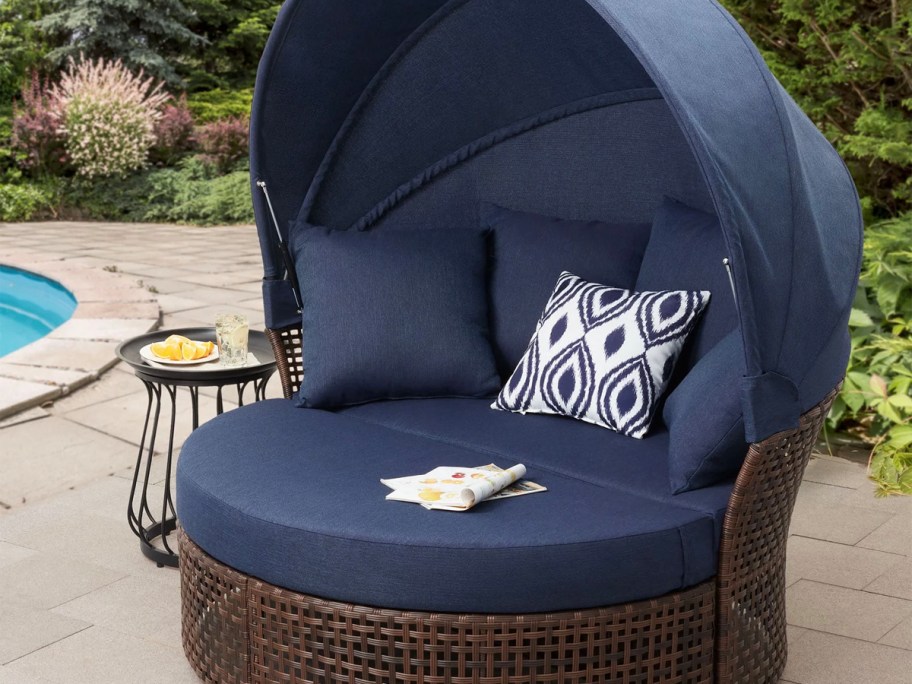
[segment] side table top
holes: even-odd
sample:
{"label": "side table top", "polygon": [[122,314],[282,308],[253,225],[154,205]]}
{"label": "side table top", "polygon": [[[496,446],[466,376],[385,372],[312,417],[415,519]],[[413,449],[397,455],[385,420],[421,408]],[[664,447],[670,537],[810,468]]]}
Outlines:
{"label": "side table top", "polygon": [[276,363],[270,342],[264,332],[251,330],[248,339],[248,351],[254,355],[260,363],[239,367],[221,367],[212,363],[204,363],[197,366],[180,366],[170,367],[151,365],[143,360],[139,352],[145,345],[163,340],[170,335],[181,335],[194,340],[216,342],[216,335],[214,327],[195,327],[158,330],[126,340],[117,347],[115,352],[118,358],[130,366],[137,374],[150,379],[166,382],[178,381],[182,384],[227,384],[269,375],[276,369]]}

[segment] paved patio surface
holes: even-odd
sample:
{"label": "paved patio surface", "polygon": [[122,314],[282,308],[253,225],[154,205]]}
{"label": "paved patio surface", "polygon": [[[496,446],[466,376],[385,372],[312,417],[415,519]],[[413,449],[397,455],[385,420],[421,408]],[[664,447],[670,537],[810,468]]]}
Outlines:
{"label": "paved patio surface", "polygon": [[[117,365],[95,382],[42,408],[32,409],[0,423],[0,684],[58,683],[175,684],[197,681],[181,653],[178,571],[157,567],[142,556],[126,522],[126,506],[146,400],[145,390],[129,370]],[[845,450],[842,457],[819,456],[811,462],[800,492],[791,531],[787,577],[790,657],[783,681],[799,684],[910,684],[912,680],[912,497],[876,500],[858,456]],[[216,312],[228,309],[247,314],[255,328],[264,324],[259,293],[260,259],[255,233],[250,227],[193,228],[133,225],[49,223],[0,226],[0,253],[31,251],[51,258],[44,274],[54,277],[54,261],[116,271],[154,294],[162,310],[164,327],[211,325]],[[207,396],[201,403],[201,415],[214,415],[214,400]],[[280,395],[277,378],[270,385],[269,396]],[[184,436],[190,423],[188,417],[177,429]],[[112,357],[116,339],[106,342]]]}

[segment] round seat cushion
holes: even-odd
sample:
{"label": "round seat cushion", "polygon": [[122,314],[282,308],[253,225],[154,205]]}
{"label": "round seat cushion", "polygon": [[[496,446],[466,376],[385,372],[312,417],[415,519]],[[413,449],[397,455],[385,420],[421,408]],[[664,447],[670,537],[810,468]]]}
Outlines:
{"label": "round seat cushion", "polygon": [[430,511],[414,504],[384,500],[388,490],[379,479],[420,474],[439,466],[514,465],[482,447],[435,440],[432,436],[402,432],[344,414],[295,407],[290,400],[269,400],[231,411],[201,426],[184,444],[177,469],[177,506],[179,519],[189,537],[216,559],[246,574],[301,593],[346,602],[407,610],[488,613],[540,612],[611,605],[660,595],[702,582],[715,574],[715,534],[712,514],[591,482],[538,466],[530,466],[527,477],[549,488],[546,493],[483,503],[469,512]]}

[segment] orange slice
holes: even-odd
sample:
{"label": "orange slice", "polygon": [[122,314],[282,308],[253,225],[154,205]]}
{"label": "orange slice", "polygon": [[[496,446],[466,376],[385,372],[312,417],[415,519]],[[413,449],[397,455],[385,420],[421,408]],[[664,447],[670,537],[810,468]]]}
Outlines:
{"label": "orange slice", "polygon": [[172,360],[181,360],[181,346],[177,343],[167,341],[151,344],[151,350],[154,355],[160,358]]}

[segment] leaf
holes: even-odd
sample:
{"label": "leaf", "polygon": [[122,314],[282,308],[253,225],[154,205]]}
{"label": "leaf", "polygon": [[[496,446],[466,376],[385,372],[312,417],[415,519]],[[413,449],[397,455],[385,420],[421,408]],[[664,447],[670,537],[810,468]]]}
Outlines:
{"label": "leaf", "polygon": [[884,398],[888,398],[888,388],[887,383],[881,375],[873,374],[869,380],[869,386],[875,393]]}
{"label": "leaf", "polygon": [[898,475],[897,480],[900,490],[904,493],[912,493],[912,467],[907,467]]}
{"label": "leaf", "polygon": [[893,407],[908,409],[912,409],[912,399],[908,395],[900,394],[896,394],[888,397],[888,401]]}
{"label": "leaf", "polygon": [[874,327],[874,322],[870,316],[865,312],[854,307],[851,311],[848,325],[855,328],[862,327]]}

